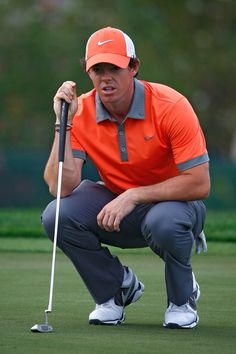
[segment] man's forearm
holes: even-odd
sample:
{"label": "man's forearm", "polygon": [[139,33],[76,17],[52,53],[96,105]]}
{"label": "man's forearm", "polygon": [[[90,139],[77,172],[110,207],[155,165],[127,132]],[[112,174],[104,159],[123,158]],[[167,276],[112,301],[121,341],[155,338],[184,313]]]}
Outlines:
{"label": "man's forearm", "polygon": [[[208,196],[210,189],[210,180],[208,170],[208,164],[204,164],[195,168],[185,172],[178,176],[169,179],[160,183],[149,186],[143,186],[131,189],[130,191],[132,195],[134,202],[137,204],[154,202],[172,200],[184,201],[204,199]],[[194,172],[192,175],[192,170]]]}
{"label": "man's forearm", "polygon": [[[79,185],[80,181],[81,174],[76,167],[70,144],[70,132],[68,131],[66,136],[65,155],[63,166],[62,182],[61,195],[62,197],[68,195],[72,192],[75,187]],[[53,144],[52,150],[45,168],[44,174],[44,178],[49,188],[50,193],[55,197],[57,193],[58,169],[58,154],[59,138],[59,134],[56,132]]]}

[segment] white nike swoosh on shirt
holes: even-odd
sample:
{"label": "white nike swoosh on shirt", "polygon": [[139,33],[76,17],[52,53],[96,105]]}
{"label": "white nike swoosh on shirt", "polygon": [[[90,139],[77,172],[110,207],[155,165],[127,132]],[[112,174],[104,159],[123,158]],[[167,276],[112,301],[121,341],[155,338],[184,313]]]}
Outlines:
{"label": "white nike swoosh on shirt", "polygon": [[109,42],[114,41],[112,39],[108,39],[110,40],[100,41],[97,42],[98,46],[100,46]]}

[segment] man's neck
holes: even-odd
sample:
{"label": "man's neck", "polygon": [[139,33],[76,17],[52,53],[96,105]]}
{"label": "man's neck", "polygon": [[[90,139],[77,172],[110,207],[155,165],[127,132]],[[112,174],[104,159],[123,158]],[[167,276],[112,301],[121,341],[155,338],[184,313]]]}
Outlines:
{"label": "man's neck", "polygon": [[118,102],[108,103],[104,104],[105,107],[109,114],[120,123],[122,123],[127,116],[128,113],[131,105],[132,103],[134,92],[134,83],[132,87],[130,90],[128,95],[124,95],[126,96]]}

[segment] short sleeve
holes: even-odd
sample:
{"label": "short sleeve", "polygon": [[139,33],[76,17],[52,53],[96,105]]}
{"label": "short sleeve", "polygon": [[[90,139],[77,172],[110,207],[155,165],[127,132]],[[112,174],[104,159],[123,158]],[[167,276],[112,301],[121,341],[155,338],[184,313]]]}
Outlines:
{"label": "short sleeve", "polygon": [[172,150],[173,158],[177,167],[181,171],[190,168],[203,163],[209,161],[208,153],[207,152],[205,139],[197,117],[192,107],[186,98],[182,97],[178,102],[176,102],[173,106],[170,111],[166,120],[166,125],[165,129]]}

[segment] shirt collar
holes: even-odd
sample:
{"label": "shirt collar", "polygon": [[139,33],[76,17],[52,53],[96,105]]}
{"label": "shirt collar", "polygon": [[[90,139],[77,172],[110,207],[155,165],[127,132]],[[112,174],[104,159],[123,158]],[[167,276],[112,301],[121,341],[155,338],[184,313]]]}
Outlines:
{"label": "shirt collar", "polygon": [[[136,79],[134,79],[134,93],[132,101],[127,117],[135,119],[144,119],[145,115],[145,111],[144,107],[145,107],[144,87],[143,83]],[[115,120],[109,113],[105,108],[97,92],[96,93],[95,99],[96,107],[96,119],[97,123],[107,120],[115,121]]]}

